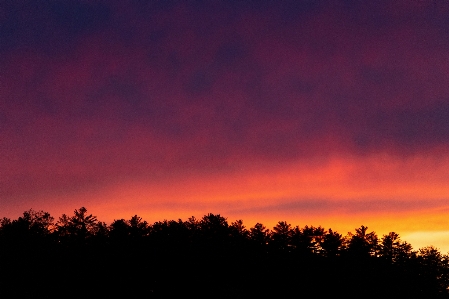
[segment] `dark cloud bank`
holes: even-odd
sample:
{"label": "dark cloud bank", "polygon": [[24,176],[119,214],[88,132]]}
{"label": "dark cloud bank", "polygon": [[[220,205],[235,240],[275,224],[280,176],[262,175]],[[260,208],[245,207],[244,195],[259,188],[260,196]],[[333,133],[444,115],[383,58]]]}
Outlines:
{"label": "dark cloud bank", "polygon": [[449,113],[448,58],[449,48],[447,8],[434,1],[420,1],[415,5],[400,2],[381,1],[374,4],[351,1],[200,1],[2,1],[0,12],[0,81],[0,161],[2,165],[1,196],[13,196],[25,184],[36,189],[104,181],[122,175],[136,175],[184,169],[232,169],[247,161],[258,163],[307,159],[315,156],[324,157],[336,154],[359,155],[386,153],[403,157],[425,154],[438,156],[447,151],[449,139]]}

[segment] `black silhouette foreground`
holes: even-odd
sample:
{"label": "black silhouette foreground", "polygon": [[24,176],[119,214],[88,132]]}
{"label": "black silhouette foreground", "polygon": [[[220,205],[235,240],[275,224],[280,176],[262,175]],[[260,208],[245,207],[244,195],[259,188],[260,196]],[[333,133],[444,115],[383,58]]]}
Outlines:
{"label": "black silhouette foreground", "polygon": [[136,215],[129,220],[119,219],[108,225],[100,221],[81,207],[72,216],[62,215],[57,222],[46,212],[29,210],[16,220],[0,219],[0,297],[9,298],[109,298],[113,297],[168,298],[425,298],[449,298],[449,256],[442,254],[432,246],[415,251],[394,232],[380,238],[363,226],[344,236],[330,229],[308,226],[300,228],[281,221],[271,231],[259,223],[247,230],[241,220],[230,223],[220,215],[209,214],[199,219],[192,217],[186,221],[176,220],[157,222],[151,225]]}

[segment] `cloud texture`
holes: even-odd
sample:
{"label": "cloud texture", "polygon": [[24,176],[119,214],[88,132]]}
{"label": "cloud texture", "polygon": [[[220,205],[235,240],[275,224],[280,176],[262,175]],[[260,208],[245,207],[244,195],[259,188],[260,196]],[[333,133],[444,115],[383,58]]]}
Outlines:
{"label": "cloud texture", "polygon": [[[253,194],[269,200],[265,207],[254,206],[254,213],[261,210],[320,211],[339,205],[333,201],[337,198],[355,214],[365,212],[366,208],[331,193],[322,198],[319,191],[325,187],[324,178],[331,180],[335,160],[341,165],[337,178],[348,166],[352,175],[335,183],[337,193],[358,188],[345,186],[356,180],[363,186],[375,186],[389,180],[388,198],[405,197],[411,192],[398,192],[416,184],[439,190],[436,205],[445,207],[449,192],[441,185],[449,175],[447,171],[449,136],[449,32],[448,5],[431,1],[377,1],[371,4],[357,1],[244,1],[39,1],[3,1],[0,7],[0,160],[0,209],[15,212],[43,197],[54,205],[73,207],[75,197],[113,188],[127,190],[135,182],[163,195],[170,186],[194,186],[180,191],[194,197],[205,184],[225,185],[236,177],[248,183],[251,177],[267,176],[267,182],[293,182],[299,177],[321,177],[322,181],[306,197],[299,189],[258,193],[259,183],[244,185],[236,196],[243,201]],[[425,200],[436,200],[423,186],[413,200],[424,201],[415,208],[427,210],[435,204]],[[394,202],[381,206],[374,191],[367,204],[374,211],[380,212],[400,207]],[[183,203],[189,196],[181,196],[158,198],[158,204]],[[137,207],[156,202],[142,196],[139,200],[122,199]],[[348,199],[355,200],[358,192],[352,192]],[[409,171],[402,180],[401,168]],[[239,206],[232,206],[229,211],[239,211]]]}

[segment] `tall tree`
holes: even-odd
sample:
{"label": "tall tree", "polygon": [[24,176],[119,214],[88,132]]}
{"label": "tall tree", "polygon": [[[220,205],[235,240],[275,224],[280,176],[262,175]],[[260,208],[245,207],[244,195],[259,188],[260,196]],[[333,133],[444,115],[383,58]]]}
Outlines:
{"label": "tall tree", "polygon": [[300,254],[305,255],[316,254],[321,251],[321,244],[325,235],[325,231],[322,227],[306,226],[301,229],[297,226],[293,230],[291,238],[291,244],[294,251]]}
{"label": "tall tree", "polygon": [[271,236],[271,247],[276,250],[280,250],[281,251],[286,252],[290,251],[291,247],[291,239],[293,235],[294,231],[291,226],[292,225],[284,221],[279,221],[273,228],[273,230]]}
{"label": "tall tree", "polygon": [[402,241],[397,233],[393,232],[389,232],[389,233],[381,238],[380,243],[378,249],[378,255],[391,263],[396,263],[404,260],[409,258],[411,254],[412,250],[412,246],[406,242]]}
{"label": "tall tree", "polygon": [[249,235],[250,240],[256,247],[265,249],[270,239],[270,231],[264,225],[260,223],[255,223],[254,227],[250,228]]}
{"label": "tall tree", "polygon": [[365,257],[374,256],[377,248],[378,242],[378,238],[375,232],[368,232],[368,227],[362,225],[360,228],[355,228],[355,234],[348,233],[347,240],[347,249],[351,256],[361,258]]}
{"label": "tall tree", "polygon": [[68,237],[75,240],[82,241],[95,234],[95,233],[98,228],[98,221],[96,217],[91,214],[87,214],[87,210],[84,206],[79,209],[74,211],[74,214],[71,218],[64,214],[60,217],[58,222],[56,224],[58,235],[62,237]]}
{"label": "tall tree", "polygon": [[145,221],[140,217],[136,215],[133,215],[130,220],[127,221],[131,237],[135,238],[139,238],[148,235],[149,231],[148,223]]}
{"label": "tall tree", "polygon": [[445,298],[449,297],[449,256],[441,254],[441,252],[436,248],[432,246],[427,246],[419,249],[417,258],[419,265],[419,273],[421,277],[420,283],[422,283],[422,290],[430,295],[440,296]]}
{"label": "tall tree", "polygon": [[341,252],[344,247],[344,239],[341,234],[340,234],[336,232],[331,229],[330,228],[326,234],[325,234],[323,239],[321,243],[322,252],[324,256],[329,257],[334,257],[340,255]]}

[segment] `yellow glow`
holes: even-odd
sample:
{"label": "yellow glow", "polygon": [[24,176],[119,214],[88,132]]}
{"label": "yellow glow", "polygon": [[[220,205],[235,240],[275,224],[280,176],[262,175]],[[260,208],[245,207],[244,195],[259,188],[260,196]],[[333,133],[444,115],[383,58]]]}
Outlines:
{"label": "yellow glow", "polygon": [[440,251],[441,253],[445,254],[449,254],[449,231],[417,231],[412,233],[404,234],[401,238],[405,240],[411,244],[413,244],[415,249],[423,247],[434,244],[439,244],[435,245]]}
{"label": "yellow glow", "polygon": [[[437,161],[423,157],[417,157],[409,159],[398,159],[394,157],[377,155],[362,158],[346,157],[338,157],[319,163],[298,162],[281,165],[243,165],[241,170],[231,173],[222,173],[203,175],[176,175],[164,180],[152,181],[142,176],[132,181],[118,181],[98,189],[77,193],[54,196],[53,201],[48,201],[48,195],[42,195],[42,203],[34,202],[35,208],[44,209],[57,216],[63,213],[71,214],[74,209],[84,205],[101,220],[109,222],[114,219],[127,218],[137,214],[150,222],[166,219],[186,218],[192,216],[200,217],[210,212],[219,213],[230,220],[243,219],[247,227],[259,222],[263,223],[270,228],[282,219],[294,225],[319,225],[336,230],[344,235],[362,224],[377,232],[379,236],[394,230],[416,248],[418,247],[405,237],[410,236],[419,245],[431,240],[431,244],[446,250],[447,239],[444,234],[429,234],[425,239],[423,233],[413,234],[417,232],[445,231],[449,226],[449,157],[442,158]],[[335,209],[321,211],[319,207],[309,211],[282,209],[269,209],[290,201],[302,202],[308,200],[325,200],[335,204]],[[387,208],[383,209],[380,203],[376,209],[348,210],[342,207],[350,201],[357,203],[361,206],[368,199],[387,203],[394,199],[399,205],[393,210]],[[435,206],[424,204],[433,200],[439,200],[439,204]],[[407,204],[410,209],[401,209],[401,203]]]}

